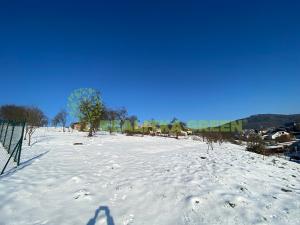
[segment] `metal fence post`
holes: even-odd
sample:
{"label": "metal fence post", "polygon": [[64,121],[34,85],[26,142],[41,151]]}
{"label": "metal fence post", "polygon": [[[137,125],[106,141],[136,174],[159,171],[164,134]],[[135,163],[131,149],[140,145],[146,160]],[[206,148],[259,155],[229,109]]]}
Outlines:
{"label": "metal fence post", "polygon": [[1,128],[0,141],[2,140],[2,136],[4,125],[4,121],[1,121]]}
{"label": "metal fence post", "polygon": [[19,141],[19,149],[18,153],[17,166],[19,166],[20,162],[21,153],[23,140],[24,131],[26,123],[27,122],[23,122],[22,125],[22,130],[21,139]]}
{"label": "metal fence post", "polygon": [[4,138],[3,143],[4,148],[5,146],[6,138],[9,125],[9,121],[7,124],[7,125]]}
{"label": "metal fence post", "polygon": [[13,124],[11,135],[9,144],[8,151],[10,154],[10,150],[13,136],[15,127],[15,124]]}

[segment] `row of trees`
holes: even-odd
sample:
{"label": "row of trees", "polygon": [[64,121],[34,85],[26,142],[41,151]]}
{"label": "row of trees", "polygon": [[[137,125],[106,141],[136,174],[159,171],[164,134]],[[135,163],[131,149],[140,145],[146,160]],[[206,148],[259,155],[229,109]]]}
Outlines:
{"label": "row of trees", "polygon": [[[116,126],[118,126],[119,125],[122,133],[124,132],[124,125],[126,120],[132,121],[137,120],[137,117],[135,116],[128,116],[127,108],[123,107],[119,109],[115,109],[109,108],[104,105],[103,104],[101,116],[100,114],[99,117],[98,117],[100,121],[97,127],[98,129],[101,125],[101,121],[106,121],[110,124],[108,124],[108,129],[111,134],[114,130],[115,132]],[[117,120],[119,123],[120,124],[115,124]]]}
{"label": "row of trees", "polygon": [[38,127],[46,126],[48,124],[48,120],[42,110],[36,107],[27,106],[5,105],[4,105],[0,107],[0,119],[7,120],[23,122],[25,121],[26,123],[24,139],[25,140],[26,140],[28,136],[28,145],[31,145],[32,136]]}
{"label": "row of trees", "polygon": [[187,130],[187,127],[185,123],[180,121],[176,117],[169,122],[164,121],[164,122],[157,121],[153,119],[149,121],[144,121],[144,122],[139,128],[133,129],[135,127],[129,127],[132,129],[125,129],[125,131],[128,135],[139,134],[145,135],[146,134],[156,135],[157,134],[165,136],[169,136],[173,135],[174,136],[178,139],[181,134],[182,136],[182,132]]}
{"label": "row of trees", "polygon": [[[138,120],[137,116],[131,115],[133,116],[128,116],[127,110],[123,107],[118,109],[109,108],[103,105],[101,113],[96,112],[93,110],[89,111],[87,106],[83,103],[80,110],[82,110],[84,116],[80,117],[81,131],[86,130],[87,125],[89,125],[89,132],[88,136],[92,136],[98,131],[100,127],[105,129],[112,133],[120,129],[121,133],[133,131],[136,132],[137,130],[137,122]],[[130,127],[130,129],[127,128]],[[128,125],[129,122],[129,127]]]}
{"label": "row of trees", "polygon": [[[108,107],[103,104],[100,94],[100,92],[94,89],[86,88],[82,88],[74,91],[70,96],[68,100],[68,106],[71,116],[78,118],[81,125],[82,131],[87,124],[88,126],[88,136],[92,136],[100,128],[98,127],[103,127],[101,123],[107,123],[107,128],[111,134],[119,126],[121,131],[123,134],[124,132],[130,135],[137,134],[146,134],[150,132],[149,128],[151,127],[151,131],[155,133],[155,129],[159,128],[163,134],[168,134],[166,135],[174,134],[178,138],[181,132],[187,125],[175,118],[168,124],[157,124],[153,119],[149,124],[145,124],[139,128],[137,125],[138,121],[137,117],[133,115],[129,116],[127,111],[124,107],[117,109],[113,109]],[[55,117],[52,122],[54,126],[59,124],[64,125],[66,114],[64,111],[60,111]],[[115,122],[118,121],[118,124]]]}

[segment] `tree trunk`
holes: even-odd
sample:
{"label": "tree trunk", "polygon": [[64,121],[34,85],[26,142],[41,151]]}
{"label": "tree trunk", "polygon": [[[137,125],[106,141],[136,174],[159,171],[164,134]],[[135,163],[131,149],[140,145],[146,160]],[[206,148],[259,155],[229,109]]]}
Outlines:
{"label": "tree trunk", "polygon": [[93,129],[92,126],[89,130],[89,132],[88,137],[92,137],[93,135]]}
{"label": "tree trunk", "polygon": [[112,133],[112,128],[113,130],[112,125],[112,121],[110,119],[110,125],[109,130],[111,136]]}
{"label": "tree trunk", "polygon": [[120,126],[121,132],[123,135],[123,123],[121,121]]}
{"label": "tree trunk", "polygon": [[32,145],[31,144],[31,134],[29,132],[28,137],[28,146]]}
{"label": "tree trunk", "polygon": [[28,133],[28,127],[26,126],[24,138],[25,141]]}

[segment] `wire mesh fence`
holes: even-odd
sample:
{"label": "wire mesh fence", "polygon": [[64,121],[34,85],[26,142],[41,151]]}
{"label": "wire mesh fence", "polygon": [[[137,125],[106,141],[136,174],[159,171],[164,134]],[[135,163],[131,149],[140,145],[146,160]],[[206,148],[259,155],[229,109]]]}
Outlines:
{"label": "wire mesh fence", "polygon": [[20,162],[21,151],[22,147],[22,143],[24,132],[25,122],[19,122],[3,120],[0,120],[0,168],[1,174],[3,174],[5,170],[16,165],[18,166]]}

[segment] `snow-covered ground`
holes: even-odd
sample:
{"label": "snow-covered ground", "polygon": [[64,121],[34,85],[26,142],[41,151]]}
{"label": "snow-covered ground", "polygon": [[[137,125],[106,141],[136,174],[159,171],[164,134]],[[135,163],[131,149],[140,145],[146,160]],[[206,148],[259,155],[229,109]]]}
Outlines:
{"label": "snow-covered ground", "polygon": [[[82,133],[66,133],[40,129],[35,137],[38,142],[31,147],[24,146],[22,154],[22,163],[17,170],[13,169],[0,178],[0,225],[19,225],[23,224],[38,225],[42,224],[65,225],[103,224],[112,225],[177,225],[228,224],[232,225],[253,224],[300,224],[300,164],[272,157],[263,160],[262,156],[243,151],[243,147],[230,144],[215,145],[215,149],[207,154],[207,147],[205,143],[191,140],[180,140],[157,137],[130,137],[119,135],[101,135],[91,138]],[[84,145],[72,145],[76,142],[82,142]]]}

